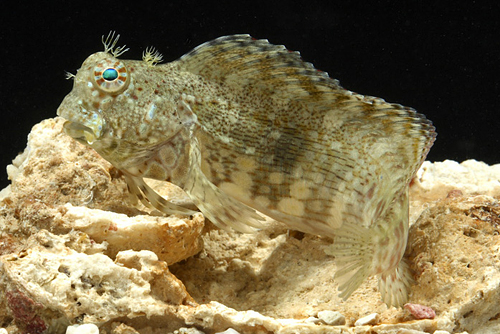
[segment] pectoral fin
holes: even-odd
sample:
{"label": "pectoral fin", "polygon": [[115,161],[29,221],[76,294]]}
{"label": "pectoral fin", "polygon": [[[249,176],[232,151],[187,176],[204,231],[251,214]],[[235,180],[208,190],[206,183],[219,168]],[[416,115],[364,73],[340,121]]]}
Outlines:
{"label": "pectoral fin", "polygon": [[188,215],[192,215],[197,212],[172,203],[171,203],[166,200],[160,195],[150,187],[146,184],[143,178],[125,174],[126,181],[129,189],[130,193],[137,197],[145,206],[154,209],[156,209],[168,215],[175,214]]}

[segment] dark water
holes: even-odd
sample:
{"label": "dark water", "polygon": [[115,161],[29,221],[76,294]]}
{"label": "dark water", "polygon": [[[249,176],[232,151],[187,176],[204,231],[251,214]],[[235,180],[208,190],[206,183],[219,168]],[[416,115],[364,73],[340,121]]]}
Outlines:
{"label": "dark water", "polygon": [[345,88],[364,94],[381,97],[389,101],[413,107],[433,121],[437,128],[438,138],[428,157],[431,161],[477,159],[491,164],[500,162],[499,137],[498,133],[500,101],[499,66],[499,4],[484,2],[450,6],[445,2],[423,6],[406,2],[332,2],[309,0],[287,5],[273,1],[257,2],[217,1],[217,5],[195,1],[162,2],[154,5],[149,2],[136,2],[132,5],[116,2],[55,2],[24,5],[20,2],[4,5],[0,14],[1,71],[0,82],[1,141],[0,188],[8,184],[4,167],[26,146],[26,138],[32,126],[43,119],[55,116],[56,109],[72,84],[64,78],[64,71],[75,72],[87,55],[102,49],[100,37],[113,29],[122,35],[121,41],[132,49],[121,57],[140,59],[142,51],[152,44],[169,60],[173,60],[200,44],[216,37],[236,33],[248,33],[258,38],[268,38],[273,44],[285,44],[289,49],[301,51],[303,58],[338,79]]}

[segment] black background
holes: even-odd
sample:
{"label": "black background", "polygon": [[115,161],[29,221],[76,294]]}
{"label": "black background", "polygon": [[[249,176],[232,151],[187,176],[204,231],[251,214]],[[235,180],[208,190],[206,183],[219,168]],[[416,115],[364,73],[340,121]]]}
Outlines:
{"label": "black background", "polygon": [[27,136],[32,126],[42,120],[56,115],[56,110],[65,95],[71,90],[72,82],[65,79],[65,70],[74,73],[88,55],[102,50],[101,36],[114,29],[121,34],[120,44],[126,44],[131,49],[120,58],[141,59],[141,52],[152,44],[163,54],[166,61],[174,60],[201,43],[223,35],[238,33],[248,33],[257,38],[267,38],[271,43],[286,45],[288,49],[300,51],[304,59],[339,80],[346,89],[413,107],[433,121],[437,129],[438,138],[428,157],[430,161],[478,159],[491,164],[500,162],[499,137],[500,12],[498,2],[460,1],[309,1],[184,1],[36,1],[3,2],[0,11],[0,45],[1,49],[0,102],[1,123],[0,186],[8,185],[5,167],[25,147]]}

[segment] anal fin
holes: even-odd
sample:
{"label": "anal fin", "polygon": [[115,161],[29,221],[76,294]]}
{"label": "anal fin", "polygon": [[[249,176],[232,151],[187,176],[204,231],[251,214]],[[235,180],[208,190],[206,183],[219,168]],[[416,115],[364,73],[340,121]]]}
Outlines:
{"label": "anal fin", "polygon": [[371,267],[374,253],[373,250],[372,239],[369,229],[364,227],[349,223],[345,223],[342,228],[335,232],[334,242],[326,252],[331,255],[335,255],[335,262],[337,266],[337,270],[335,273],[334,278],[338,284],[339,296],[345,300],[360,286],[371,273]]}

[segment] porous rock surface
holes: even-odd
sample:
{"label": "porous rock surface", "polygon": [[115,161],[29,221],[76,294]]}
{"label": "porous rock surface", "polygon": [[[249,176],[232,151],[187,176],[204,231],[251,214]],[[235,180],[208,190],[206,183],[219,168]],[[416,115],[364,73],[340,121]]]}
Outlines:
{"label": "porous rock surface", "polygon": [[[117,334],[148,333],[408,333],[500,333],[500,203],[500,165],[488,166],[477,161],[424,163],[411,186],[411,228],[406,256],[411,263],[415,281],[410,298],[411,307],[399,309],[386,307],[380,300],[375,277],[368,279],[347,301],[339,300],[334,280],[335,259],[324,252],[332,240],[286,229],[281,223],[269,222],[268,227],[254,234],[230,233],[216,228],[200,214],[189,217],[164,215],[146,208],[130,198],[122,175],[93,151],[75,142],[62,132],[63,119],[56,118],[46,120],[35,126],[29,136],[27,149],[6,168],[12,184],[0,192],[0,328],[0,333],[109,333]],[[169,199],[188,205],[188,200],[178,188],[165,183],[151,182],[152,186]],[[430,308],[437,314],[433,319],[420,319]]]}

